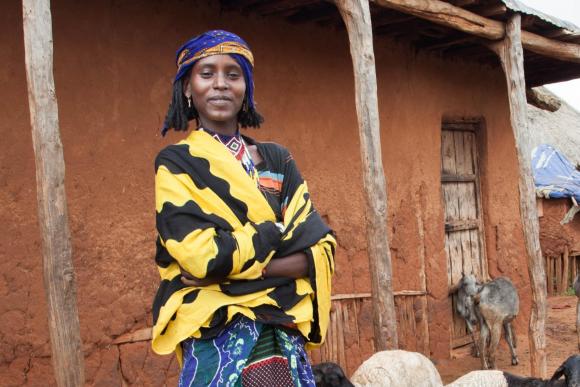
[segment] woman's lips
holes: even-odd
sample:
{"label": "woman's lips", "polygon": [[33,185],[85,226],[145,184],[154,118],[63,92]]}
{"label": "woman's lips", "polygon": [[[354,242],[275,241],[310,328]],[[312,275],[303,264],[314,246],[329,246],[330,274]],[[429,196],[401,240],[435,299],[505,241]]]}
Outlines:
{"label": "woman's lips", "polygon": [[224,106],[229,104],[233,101],[229,98],[225,97],[215,97],[208,99],[208,102],[213,105],[218,106]]}

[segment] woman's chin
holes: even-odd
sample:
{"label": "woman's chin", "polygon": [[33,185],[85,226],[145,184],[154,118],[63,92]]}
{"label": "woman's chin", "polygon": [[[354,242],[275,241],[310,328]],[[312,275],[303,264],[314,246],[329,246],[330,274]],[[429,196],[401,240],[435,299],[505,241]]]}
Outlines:
{"label": "woman's chin", "polygon": [[213,122],[214,123],[225,124],[231,122],[237,124],[237,113],[227,112],[212,112],[212,114],[209,114],[205,117],[207,121]]}

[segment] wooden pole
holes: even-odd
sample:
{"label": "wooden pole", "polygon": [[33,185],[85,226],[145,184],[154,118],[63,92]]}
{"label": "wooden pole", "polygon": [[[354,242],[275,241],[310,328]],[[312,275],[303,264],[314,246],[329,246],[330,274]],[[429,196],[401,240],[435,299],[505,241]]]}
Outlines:
{"label": "wooden pole", "polygon": [[511,124],[514,135],[519,168],[520,213],[527,255],[529,277],[532,294],[532,305],[529,326],[529,334],[531,369],[532,375],[547,378],[545,324],[546,316],[546,288],[544,268],[539,239],[539,224],[537,212],[535,189],[531,171],[531,142],[530,133],[527,128],[527,107],[523,60],[523,49],[521,43],[521,15],[517,14],[510,17],[506,25],[506,35],[503,40],[490,46],[498,55],[506,76],[510,113]]}
{"label": "wooden pole", "polygon": [[50,4],[49,0],[23,0],[23,20],[25,57],[29,104],[36,169],[38,212],[42,241],[44,282],[48,311],[48,317],[53,366],[57,385],[61,387],[84,386],[84,367],[76,299],[76,290],[73,267],[64,179],[65,170],[62,145],[59,134],[58,113],[53,74],[53,54]]}
{"label": "wooden pole", "polygon": [[429,320],[427,296],[427,289],[425,264],[426,256],[425,229],[423,219],[423,212],[422,199],[419,199],[419,203],[417,207],[416,216],[419,231],[420,243],[418,257],[419,255],[420,269],[419,276],[422,294],[417,300],[418,300],[421,318],[418,322],[419,325],[417,335],[418,333],[418,351],[427,356],[431,355],[429,346],[430,342],[429,329]]}
{"label": "wooden pole", "polygon": [[577,275],[577,258],[576,256],[572,256],[571,262],[572,268],[572,274],[571,279],[572,277],[572,283],[574,282]]}
{"label": "wooden pole", "polygon": [[562,255],[557,255],[553,258],[556,264],[555,273],[556,271],[556,294],[561,296],[562,292]]}
{"label": "wooden pole", "polygon": [[366,203],[366,213],[367,249],[369,256],[372,292],[374,339],[376,351],[398,348],[398,342],[395,305],[393,296],[391,259],[388,239],[387,216],[387,202],[386,181],[382,161],[376,75],[371,20],[368,0],[334,0],[347,27],[354,73],[356,106],[359,130],[361,156],[363,167],[363,180]]}
{"label": "wooden pole", "polygon": [[564,248],[563,259],[563,272],[562,285],[563,291],[564,293],[568,291],[569,285],[569,249],[567,245],[566,244]]}
{"label": "wooden pole", "polygon": [[[502,22],[487,18],[440,0],[372,0],[378,5],[416,16],[430,21],[490,40],[497,40],[503,38],[506,29]],[[526,31],[521,31],[521,40],[523,47],[535,53],[557,59],[580,63],[580,45],[554,40]]]}
{"label": "wooden pole", "polygon": [[548,295],[552,295],[553,293],[553,265],[551,257],[548,254],[546,257],[546,265],[547,285],[548,289],[547,290]]}

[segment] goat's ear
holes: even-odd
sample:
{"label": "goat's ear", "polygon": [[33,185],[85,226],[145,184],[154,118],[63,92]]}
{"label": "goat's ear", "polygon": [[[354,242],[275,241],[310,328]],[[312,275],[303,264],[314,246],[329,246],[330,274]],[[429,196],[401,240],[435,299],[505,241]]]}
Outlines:
{"label": "goat's ear", "polygon": [[557,380],[564,374],[565,368],[563,364],[555,371],[555,372],[551,379],[550,378],[550,382],[553,382]]}

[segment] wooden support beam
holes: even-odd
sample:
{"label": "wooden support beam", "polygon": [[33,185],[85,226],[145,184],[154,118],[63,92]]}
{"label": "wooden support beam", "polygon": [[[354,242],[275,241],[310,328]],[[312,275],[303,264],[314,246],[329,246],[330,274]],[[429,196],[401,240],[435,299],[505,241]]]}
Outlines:
{"label": "wooden support beam", "polygon": [[459,38],[449,39],[443,40],[436,43],[421,45],[420,48],[425,50],[432,51],[442,51],[450,47],[456,47],[460,45],[471,44],[475,43],[479,38],[472,36],[457,37]]}
{"label": "wooden support beam", "polygon": [[544,33],[543,34],[544,37],[550,38],[554,38],[569,37],[576,36],[574,33],[566,29],[561,28],[555,30]]}
{"label": "wooden support beam", "polygon": [[527,102],[532,105],[538,108],[552,112],[558,111],[561,106],[562,102],[556,97],[552,95],[533,88],[528,88],[526,91]]}
{"label": "wooden support beam", "polygon": [[546,288],[544,267],[539,240],[539,224],[536,203],[535,188],[531,171],[531,143],[530,132],[527,128],[527,111],[526,92],[523,62],[523,50],[521,42],[521,18],[520,14],[514,14],[506,24],[506,37],[501,41],[490,46],[498,55],[505,73],[510,111],[510,119],[515,140],[519,171],[520,215],[527,255],[528,271],[532,293],[532,305],[529,326],[530,361],[532,375],[543,378],[547,378],[546,340],[545,333],[546,311]]}
{"label": "wooden support beam", "polygon": [[487,5],[483,7],[475,9],[472,9],[473,12],[479,15],[484,17],[488,17],[500,15],[504,15],[507,11],[507,7],[503,4],[497,4],[493,5]]}
{"label": "wooden support beam", "polygon": [[477,4],[478,0],[451,0],[451,4],[452,3],[456,6],[461,7],[468,6],[472,5]]}
{"label": "wooden support beam", "polygon": [[363,179],[366,203],[366,213],[367,249],[369,258],[372,294],[375,351],[398,348],[396,313],[392,285],[392,272],[387,223],[387,196],[385,175],[382,162],[376,74],[373,44],[373,39],[369,4],[367,0],[334,0],[347,28],[354,73],[356,112],[358,120]]}
{"label": "wooden support beam", "polygon": [[439,24],[456,29],[488,39],[496,40],[502,38],[504,34],[504,28],[501,22],[487,19],[471,12],[442,1],[436,0],[371,0],[376,4],[382,6],[412,15]]}
{"label": "wooden support beam", "polygon": [[[472,12],[439,0],[371,0],[378,5],[413,15],[421,18],[490,40],[498,40],[503,38],[505,34],[505,26],[502,22],[486,18]],[[535,53],[565,61],[580,63],[580,45],[553,40],[527,31],[521,31],[521,38],[523,47]]]}
{"label": "wooden support beam", "polygon": [[75,387],[84,385],[84,365],[76,300],[76,289],[69,229],[68,224],[67,203],[64,183],[65,169],[62,145],[59,132],[58,111],[53,74],[52,22],[49,0],[23,0],[23,24],[26,72],[30,114],[36,170],[38,213],[42,244],[44,283],[47,306],[53,369],[58,387]]}

